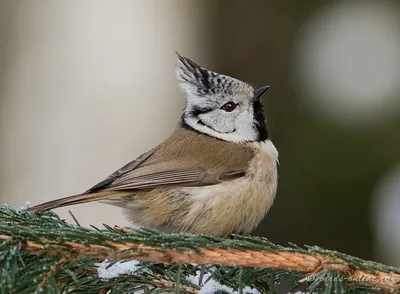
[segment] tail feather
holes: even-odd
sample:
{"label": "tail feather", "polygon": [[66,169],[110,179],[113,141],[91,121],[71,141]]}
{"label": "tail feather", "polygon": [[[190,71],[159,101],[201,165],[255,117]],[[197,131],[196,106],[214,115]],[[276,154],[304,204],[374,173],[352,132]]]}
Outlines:
{"label": "tail feather", "polygon": [[86,193],[74,195],[58,199],[50,201],[28,208],[27,210],[31,212],[37,212],[50,210],[61,207],[79,204],[90,202],[97,201],[116,196],[120,196],[120,193],[117,193],[117,191],[102,191],[100,192],[85,194]]}

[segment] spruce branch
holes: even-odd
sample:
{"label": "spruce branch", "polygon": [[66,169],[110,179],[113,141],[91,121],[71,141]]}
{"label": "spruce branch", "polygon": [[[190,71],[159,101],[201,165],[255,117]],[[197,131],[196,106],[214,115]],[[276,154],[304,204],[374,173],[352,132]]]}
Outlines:
{"label": "spruce branch", "polygon": [[[196,272],[199,268],[190,264],[213,265],[207,269],[220,283],[238,288],[242,285],[255,287],[262,293],[268,292],[284,277],[291,277],[299,282],[308,282],[310,292],[317,290],[349,294],[350,290],[356,293],[377,291],[400,292],[400,269],[313,246],[308,246],[304,248],[292,245],[287,247],[276,245],[264,238],[236,235],[229,239],[208,236],[188,234],[166,234],[147,229],[133,229],[105,226],[105,229],[91,229],[69,224],[50,211],[36,216],[24,211],[18,211],[4,205],[0,209],[0,255],[2,272],[0,278],[2,293],[14,293],[26,285],[32,289],[32,280],[37,292],[42,289],[61,289],[60,292],[67,292],[72,289],[84,289],[88,293],[97,293],[108,290],[135,291],[139,289],[168,289],[172,291],[177,285],[183,293],[196,293],[200,287],[187,281],[187,276]],[[133,260],[143,261],[146,267],[151,268],[151,274],[143,273],[132,276],[122,276],[108,281],[102,280],[97,276],[95,262],[106,260]]]}

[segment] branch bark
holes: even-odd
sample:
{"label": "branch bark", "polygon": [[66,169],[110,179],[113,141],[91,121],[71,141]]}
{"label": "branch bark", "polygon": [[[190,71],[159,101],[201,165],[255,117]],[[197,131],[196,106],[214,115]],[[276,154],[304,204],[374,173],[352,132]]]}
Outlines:
{"label": "branch bark", "polygon": [[[36,255],[61,255],[66,259],[70,260],[77,257],[90,257],[97,260],[128,260],[133,259],[141,261],[163,262],[168,264],[175,263],[216,264],[227,266],[248,267],[276,269],[295,271],[310,274],[302,280],[312,279],[314,275],[322,271],[339,272],[351,283],[381,288],[386,291],[395,292],[400,291],[400,274],[391,272],[365,270],[351,264],[342,259],[325,254],[320,254],[280,251],[228,249],[221,248],[190,250],[177,250],[146,246],[139,243],[130,242],[122,243],[107,240],[106,245],[90,244],[81,244],[77,242],[64,242],[60,244],[54,240],[43,238],[39,241],[25,241],[22,245],[24,250]],[[12,236],[1,234],[0,239],[11,239]],[[52,248],[43,244],[57,244],[56,248]]]}

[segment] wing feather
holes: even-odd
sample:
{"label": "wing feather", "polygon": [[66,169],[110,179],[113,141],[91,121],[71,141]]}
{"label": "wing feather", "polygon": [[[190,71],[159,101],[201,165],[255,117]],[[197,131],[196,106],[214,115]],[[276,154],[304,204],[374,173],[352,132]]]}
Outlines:
{"label": "wing feather", "polygon": [[[138,158],[112,174],[103,181],[91,188],[85,193],[91,193],[99,191],[133,190],[138,189],[148,189],[169,186],[200,186],[216,184],[220,182],[219,178],[222,174],[218,173],[208,173],[205,169],[195,165],[193,162],[186,162],[181,159],[177,160],[164,160],[163,156],[158,156],[153,149],[151,154],[148,152]],[[224,175],[224,181],[228,177]]]}
{"label": "wing feather", "polygon": [[[32,212],[53,209],[59,207],[95,201],[113,201],[132,193],[130,190],[140,190],[164,187],[191,186],[198,186],[211,185],[240,178],[246,175],[249,160],[254,156],[252,150],[247,147],[220,141],[210,137],[181,129],[177,129],[173,135],[157,147],[143,154],[116,171],[84,193],[50,201],[30,208]],[[211,150],[207,147],[209,142],[214,144]],[[192,151],[198,149],[198,154]]]}

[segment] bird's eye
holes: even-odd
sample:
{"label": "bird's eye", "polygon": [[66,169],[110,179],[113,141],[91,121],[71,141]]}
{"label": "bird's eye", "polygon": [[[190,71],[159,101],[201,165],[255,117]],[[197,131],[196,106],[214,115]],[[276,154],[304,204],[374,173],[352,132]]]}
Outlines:
{"label": "bird's eye", "polygon": [[230,101],[226,103],[220,108],[226,112],[232,112],[237,106],[237,104],[232,101]]}

